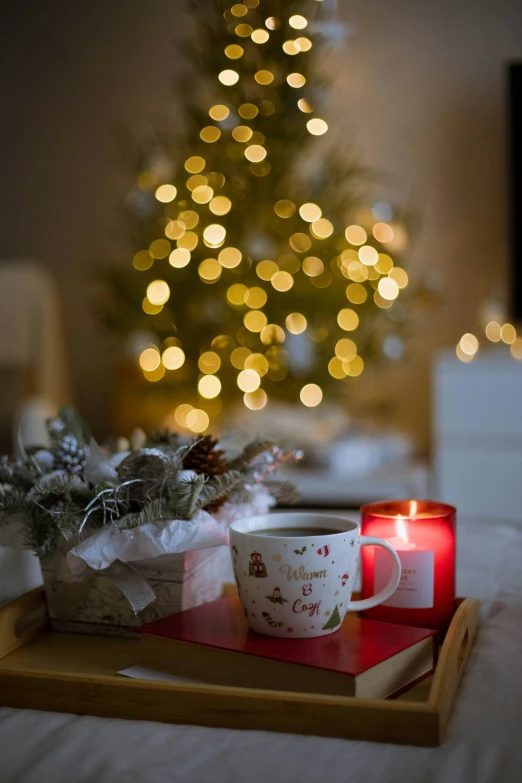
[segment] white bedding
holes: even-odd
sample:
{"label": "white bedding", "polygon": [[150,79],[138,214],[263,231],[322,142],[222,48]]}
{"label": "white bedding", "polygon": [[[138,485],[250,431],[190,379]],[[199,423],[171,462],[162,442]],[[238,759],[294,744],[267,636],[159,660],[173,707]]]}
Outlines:
{"label": "white bedding", "polygon": [[316,783],[522,783],[522,526],[459,523],[458,593],[482,598],[483,623],[469,661],[444,744],[439,748],[429,749],[289,735],[114,720],[0,708],[0,780],[4,783],[127,783],[161,783],[165,781],[183,781],[187,783],[259,783]]}

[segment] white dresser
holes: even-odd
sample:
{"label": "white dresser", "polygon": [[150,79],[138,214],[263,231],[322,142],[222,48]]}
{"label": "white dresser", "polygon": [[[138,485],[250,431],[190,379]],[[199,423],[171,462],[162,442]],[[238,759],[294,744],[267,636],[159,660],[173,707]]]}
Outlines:
{"label": "white dresser", "polygon": [[454,504],[462,515],[497,520],[522,521],[522,363],[512,358],[505,346],[495,349],[483,350],[468,364],[461,363],[452,351],[441,353],[434,364],[432,409],[433,413],[433,457],[435,480],[434,494],[438,499]]}

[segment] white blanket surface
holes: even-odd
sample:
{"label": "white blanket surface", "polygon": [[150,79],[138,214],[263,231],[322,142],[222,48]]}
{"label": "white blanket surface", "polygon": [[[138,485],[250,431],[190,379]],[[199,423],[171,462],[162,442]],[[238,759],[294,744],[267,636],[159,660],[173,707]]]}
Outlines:
{"label": "white blanket surface", "polygon": [[0,708],[0,778],[3,783],[159,783],[167,780],[188,783],[317,783],[520,783],[522,778],[522,526],[459,522],[458,594],[482,598],[482,624],[460,689],[444,744],[438,748],[420,748],[260,732],[169,725]]}

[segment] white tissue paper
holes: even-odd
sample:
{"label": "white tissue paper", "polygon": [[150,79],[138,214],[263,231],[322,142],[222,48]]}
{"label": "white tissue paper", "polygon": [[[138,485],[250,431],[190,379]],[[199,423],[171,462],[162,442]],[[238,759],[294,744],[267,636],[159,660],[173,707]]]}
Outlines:
{"label": "white tissue paper", "polygon": [[179,563],[172,556],[221,547],[228,544],[228,528],[232,521],[268,512],[276,502],[263,485],[256,485],[251,488],[251,502],[236,505],[225,503],[214,516],[202,510],[191,520],[162,520],[145,524],[130,530],[121,530],[115,525],[109,525],[93,534],[69,550],[58,569],[62,582],[82,580],[90,572],[104,572],[126,597],[134,611],[141,611],[157,598],[148,580],[156,571],[167,572],[179,569]]}
{"label": "white tissue paper", "polygon": [[127,563],[141,562],[143,566],[151,565],[149,561],[161,556],[214,547],[228,544],[228,527],[232,521],[264,513],[275,504],[275,500],[261,484],[252,488],[252,502],[235,505],[225,503],[214,517],[201,509],[190,521],[177,519],[168,521],[163,520],[145,524],[130,530],[120,530],[113,524],[98,531],[70,550],[67,554],[67,562],[73,579],[80,577],[87,566],[95,570],[102,570],[108,568],[116,561]]}

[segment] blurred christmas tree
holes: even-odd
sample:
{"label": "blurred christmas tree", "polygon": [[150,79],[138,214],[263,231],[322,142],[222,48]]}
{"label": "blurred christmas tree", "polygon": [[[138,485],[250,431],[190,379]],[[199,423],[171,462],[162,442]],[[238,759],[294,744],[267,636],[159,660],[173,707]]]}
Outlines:
{"label": "blurred christmas tree", "polygon": [[151,343],[138,356],[145,379],[176,387],[176,423],[202,433],[222,407],[240,399],[252,410],[260,410],[272,396],[314,407],[325,397],[343,397],[370,358],[403,351],[391,307],[409,280],[398,255],[404,243],[404,232],[386,203],[365,207],[357,186],[361,174],[339,142],[330,145],[323,139],[329,128],[322,114],[329,95],[319,63],[341,27],[328,14],[330,0],[249,0],[233,5],[223,0],[187,0],[194,27],[188,55],[197,74],[197,84],[183,83],[186,118],[183,133],[142,152],[136,185],[125,201],[133,220],[137,250],[126,274],[120,268],[111,273],[112,297],[105,309],[113,328],[123,333],[144,329]]}

